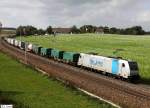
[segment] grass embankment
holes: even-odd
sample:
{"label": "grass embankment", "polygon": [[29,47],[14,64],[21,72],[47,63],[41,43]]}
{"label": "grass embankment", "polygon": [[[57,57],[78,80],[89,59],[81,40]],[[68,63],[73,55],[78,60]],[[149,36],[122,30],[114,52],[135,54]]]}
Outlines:
{"label": "grass embankment", "polygon": [[[94,52],[100,54],[98,55],[111,56],[120,56],[126,59],[130,59],[134,60],[138,62],[140,71],[140,75],[142,78],[142,79],[146,81],[150,84],[150,58],[150,36],[139,36],[119,35],[110,35],[92,34],[84,34],[80,35],[59,35],[54,38],[53,36],[30,36],[22,39],[29,42],[36,43],[45,47],[57,48],[63,50],[68,51],[83,52],[87,53],[90,52]],[[115,54],[112,52],[116,52]]]}
{"label": "grass embankment", "polygon": [[111,108],[113,107],[105,103],[92,99],[87,96],[84,95],[80,92],[65,86],[61,83],[53,79],[49,79],[47,76],[43,76],[42,74],[35,71],[13,60],[9,57],[1,53],[0,54],[0,104],[15,104],[15,108]]}

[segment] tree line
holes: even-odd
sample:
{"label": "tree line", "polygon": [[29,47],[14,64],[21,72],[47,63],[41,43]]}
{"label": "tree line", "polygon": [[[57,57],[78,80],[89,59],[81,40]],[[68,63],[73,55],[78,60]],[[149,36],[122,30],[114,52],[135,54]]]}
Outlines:
{"label": "tree line", "polygon": [[90,25],[85,25],[79,28],[79,29],[75,26],[72,27],[72,32],[75,33],[94,33],[98,31],[96,30],[102,30],[99,32],[102,32],[106,34],[114,34],[129,35],[142,35],[146,34],[146,33],[141,26],[135,26],[128,28],[122,29],[114,27],[111,28],[107,26],[102,27],[104,26],[102,26],[98,27]]}
{"label": "tree line", "polygon": [[[141,26],[135,26],[128,28],[123,29],[114,27],[102,26],[98,27],[91,25],[84,25],[79,28],[76,28],[78,27],[74,25],[74,27],[73,25],[70,29],[70,33],[78,34],[81,33],[94,33],[99,32],[107,34],[114,34],[129,35],[143,35],[148,33],[150,32],[145,32]],[[32,26],[19,26],[16,30],[16,35],[22,35],[26,36],[38,34],[36,35],[52,34],[54,34],[54,32],[52,28],[52,26],[48,26],[45,30],[43,29],[37,29],[36,27]]]}
{"label": "tree line", "polygon": [[52,28],[51,26],[47,27],[47,29],[46,30],[42,29],[37,29],[36,27],[32,26],[19,26],[16,30],[16,34],[17,36],[22,35],[26,36],[38,34],[36,35],[42,35],[47,34],[45,33],[52,34],[53,33]]}

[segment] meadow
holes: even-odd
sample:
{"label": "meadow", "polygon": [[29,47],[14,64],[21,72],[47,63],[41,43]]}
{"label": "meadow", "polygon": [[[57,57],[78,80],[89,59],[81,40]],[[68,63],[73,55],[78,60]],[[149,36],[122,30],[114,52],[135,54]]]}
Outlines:
{"label": "meadow", "polygon": [[0,54],[0,104],[12,104],[16,105],[12,108],[112,108],[112,106],[103,102],[93,99],[86,95],[85,95],[81,92],[66,86],[60,82],[56,81],[55,79],[49,78],[34,70],[24,65],[1,53]]}
{"label": "meadow", "polygon": [[[103,34],[69,34],[65,35],[56,35],[55,37],[51,35],[52,36],[35,36],[21,37],[21,39],[26,41],[41,45],[42,46],[51,48],[55,48],[66,51],[80,52],[89,53],[93,52],[103,56],[117,56],[125,58],[123,59],[128,59],[133,60],[138,62],[139,67],[140,75],[143,81],[148,82],[146,83],[150,84],[150,42],[150,36],[139,36],[125,35],[121,35]],[[20,39],[20,37],[17,38]]]}

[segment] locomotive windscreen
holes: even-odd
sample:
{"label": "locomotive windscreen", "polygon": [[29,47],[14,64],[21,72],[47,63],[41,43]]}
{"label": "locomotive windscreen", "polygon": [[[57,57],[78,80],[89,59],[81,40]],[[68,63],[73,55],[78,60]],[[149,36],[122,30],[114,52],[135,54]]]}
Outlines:
{"label": "locomotive windscreen", "polygon": [[130,71],[131,70],[138,70],[138,66],[136,62],[129,62]]}

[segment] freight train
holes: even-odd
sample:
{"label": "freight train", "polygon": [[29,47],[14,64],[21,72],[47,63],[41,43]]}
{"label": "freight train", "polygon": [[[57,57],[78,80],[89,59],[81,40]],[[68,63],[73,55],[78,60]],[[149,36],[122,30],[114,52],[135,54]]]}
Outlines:
{"label": "freight train", "polygon": [[41,56],[46,57],[59,61],[80,67],[84,67],[88,69],[91,69],[97,72],[98,73],[104,73],[105,75],[114,76],[118,78],[125,79],[135,80],[139,78],[139,71],[137,62],[134,61],[121,59],[122,58],[107,57],[96,55],[81,53],[70,52],[58,50],[58,49],[49,48],[45,48],[41,46],[34,44],[17,40],[12,38],[4,38],[6,42],[10,44],[23,50],[25,50]]}

